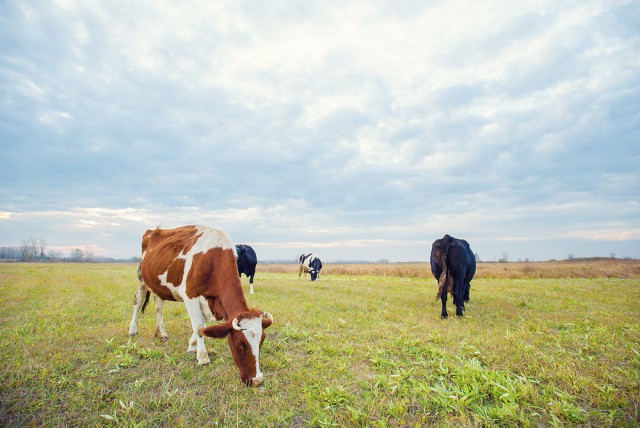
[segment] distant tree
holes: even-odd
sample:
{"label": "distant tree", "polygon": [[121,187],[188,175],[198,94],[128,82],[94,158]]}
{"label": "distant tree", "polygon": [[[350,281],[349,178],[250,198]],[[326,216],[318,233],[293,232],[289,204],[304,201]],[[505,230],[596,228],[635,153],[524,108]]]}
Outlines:
{"label": "distant tree", "polygon": [[63,258],[62,251],[52,250],[47,253],[47,257],[52,260],[62,260]]}
{"label": "distant tree", "polygon": [[83,251],[77,248],[71,251],[71,261],[76,262],[81,262],[83,259]]}
{"label": "distant tree", "polygon": [[575,258],[575,254],[571,253],[569,255],[568,253],[567,260],[574,260]]}
{"label": "distant tree", "polygon": [[86,246],[85,249],[85,260],[86,262],[93,261],[95,258],[95,252],[93,247],[91,246]]}
{"label": "distant tree", "polygon": [[11,259],[15,260],[17,259],[21,259],[22,249],[22,247],[1,247],[0,250],[0,259]]}
{"label": "distant tree", "polygon": [[34,238],[30,238],[22,241],[20,261],[28,261],[33,260],[37,253],[36,246],[36,242]]}
{"label": "distant tree", "polygon": [[616,258],[616,254],[615,252],[611,252],[610,254],[610,258],[614,259]]}
{"label": "distant tree", "polygon": [[46,241],[44,238],[40,238],[38,242],[36,243],[37,253],[37,257],[40,261],[45,259],[46,245]]}

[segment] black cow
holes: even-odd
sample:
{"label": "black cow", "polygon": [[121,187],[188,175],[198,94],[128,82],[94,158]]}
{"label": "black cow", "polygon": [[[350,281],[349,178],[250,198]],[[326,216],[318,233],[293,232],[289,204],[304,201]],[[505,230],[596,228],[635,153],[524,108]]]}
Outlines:
{"label": "black cow", "polygon": [[467,241],[460,239],[453,238],[447,234],[442,239],[438,239],[433,242],[430,261],[432,274],[438,281],[438,291],[436,299],[441,298],[442,304],[441,318],[444,319],[448,317],[446,308],[447,294],[451,293],[453,297],[453,301],[456,306],[456,316],[462,316],[465,309],[464,302],[469,300],[470,286],[470,282],[473,278],[476,270],[476,262],[475,257]]}
{"label": "black cow", "polygon": [[255,252],[252,247],[248,245],[239,244],[235,245],[237,254],[237,262],[238,270],[240,277],[243,273],[249,278],[250,288],[250,294],[254,294],[253,281],[256,269],[257,261],[257,257]]}
{"label": "black cow", "polygon": [[300,262],[299,271],[299,278],[303,271],[306,273],[309,272],[311,277],[311,280],[314,281],[319,278],[320,271],[322,268],[322,262],[315,254],[311,253],[309,254],[302,254],[299,258],[299,264]]}

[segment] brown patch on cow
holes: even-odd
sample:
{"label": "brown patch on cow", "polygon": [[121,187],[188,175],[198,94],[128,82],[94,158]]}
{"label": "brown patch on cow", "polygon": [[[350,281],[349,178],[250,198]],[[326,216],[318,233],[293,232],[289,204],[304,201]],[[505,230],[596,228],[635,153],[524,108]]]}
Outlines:
{"label": "brown patch on cow", "polygon": [[200,295],[206,295],[202,292],[208,288],[213,279],[211,274],[215,268],[214,265],[215,260],[207,256],[207,253],[198,253],[193,256],[193,260],[191,268],[187,275],[186,293],[189,298],[194,298]]}
{"label": "brown patch on cow", "polygon": [[[186,294],[191,298],[201,295],[211,298],[219,299],[221,292],[226,294],[231,293],[233,301],[241,301],[245,304],[237,311],[240,312],[246,308],[246,303],[238,273],[236,258],[232,249],[225,249],[218,247],[210,248],[206,253],[198,253],[193,256],[193,263],[187,277],[187,283]],[[215,288],[211,287],[211,284],[217,284]],[[235,312],[229,311],[228,314],[232,314]],[[224,319],[227,319],[225,312]]]}
{"label": "brown patch on cow", "polygon": [[232,355],[233,358],[238,368],[239,368],[241,380],[247,385],[251,385],[253,377],[256,375],[256,360],[246,339],[243,333],[232,329],[227,337]]}
{"label": "brown patch on cow", "polygon": [[217,321],[218,320],[226,319],[226,315],[219,299],[214,297],[207,297],[207,301],[210,309]]}
{"label": "brown patch on cow", "polygon": [[167,271],[167,281],[177,287],[182,283],[183,278],[184,274],[185,260],[181,258],[176,258],[169,267]]}
{"label": "brown patch on cow", "polygon": [[191,249],[196,242],[198,237],[203,233],[197,233],[197,228],[194,226],[184,226],[176,229],[162,229],[158,228],[149,230],[143,235],[142,244],[142,253],[146,252],[151,246],[151,251],[157,250],[157,246],[161,244],[164,256],[170,256],[172,261],[182,253],[185,254]]}

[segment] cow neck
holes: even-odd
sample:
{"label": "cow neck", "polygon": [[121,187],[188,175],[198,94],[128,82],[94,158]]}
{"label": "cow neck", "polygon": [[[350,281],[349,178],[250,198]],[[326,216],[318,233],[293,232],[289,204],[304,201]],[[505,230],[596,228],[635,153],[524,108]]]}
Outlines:
{"label": "cow neck", "polygon": [[226,320],[233,318],[242,312],[249,310],[245,297],[242,290],[241,285],[238,280],[238,283],[231,287],[228,287],[219,297],[220,303],[224,313],[223,315]]}

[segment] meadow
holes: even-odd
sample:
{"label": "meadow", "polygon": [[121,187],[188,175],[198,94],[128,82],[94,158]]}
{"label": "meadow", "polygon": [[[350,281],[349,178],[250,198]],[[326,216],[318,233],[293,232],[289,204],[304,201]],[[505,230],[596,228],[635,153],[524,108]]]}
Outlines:
{"label": "meadow", "polygon": [[112,426],[116,427],[195,426],[227,427],[386,426],[640,426],[640,261],[593,260],[576,262],[480,264],[465,316],[440,320],[440,303],[435,301],[437,285],[426,264],[346,265],[326,264],[320,282],[298,279],[296,265],[258,265],[254,295],[249,295],[247,279],[241,278],[249,305],[272,313],[276,317],[261,351],[261,366],[266,378],[264,386],[250,389],[241,383],[225,340],[206,339],[212,364],[200,368],[186,349],[191,324],[181,302],[164,306],[168,343],[154,339],[155,321],[151,306],[140,320],[140,335],[130,342],[128,334],[136,277],[135,264],[0,264],[0,363],[0,426]]}

